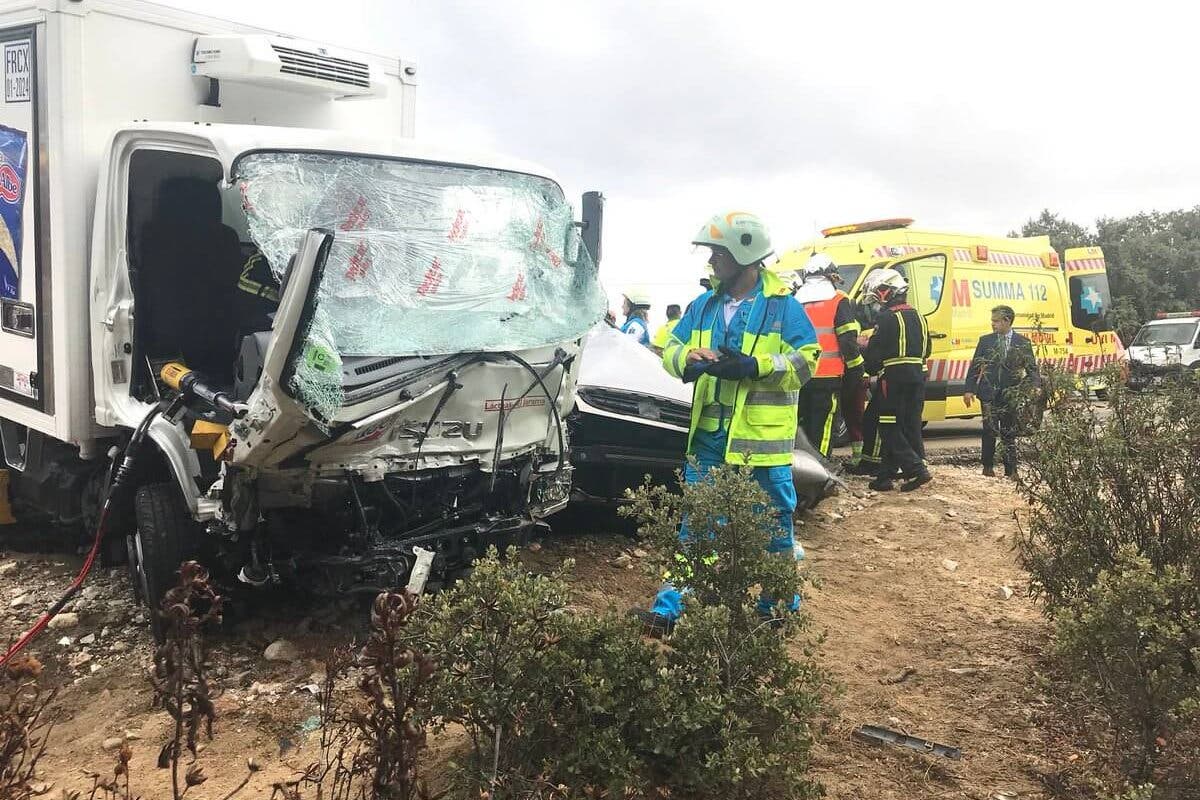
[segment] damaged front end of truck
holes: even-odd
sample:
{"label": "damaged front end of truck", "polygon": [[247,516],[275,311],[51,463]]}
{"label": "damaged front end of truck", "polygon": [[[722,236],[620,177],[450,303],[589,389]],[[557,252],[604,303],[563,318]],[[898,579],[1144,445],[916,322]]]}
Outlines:
{"label": "damaged front end of truck", "polygon": [[[517,543],[569,501],[572,480],[565,419],[574,404],[581,339],[603,314],[606,304],[597,280],[599,202],[592,198],[592,217],[579,224],[557,183],[537,175],[462,165],[320,152],[258,151],[235,159],[229,191],[239,192],[248,232],[277,282],[278,303],[261,330],[240,331],[231,395],[243,412],[208,439],[221,470],[203,494],[215,510],[198,545],[244,585],[297,585],[318,594],[366,593],[405,585],[416,566],[431,589],[464,573],[487,546]],[[143,573],[149,566],[142,549],[149,534],[140,518],[130,552]],[[193,435],[213,428],[202,420],[184,421]]]}

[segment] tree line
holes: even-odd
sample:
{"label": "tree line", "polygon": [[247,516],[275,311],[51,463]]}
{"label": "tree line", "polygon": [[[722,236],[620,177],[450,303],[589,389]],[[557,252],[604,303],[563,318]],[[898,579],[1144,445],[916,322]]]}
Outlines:
{"label": "tree line", "polygon": [[1200,310],[1200,207],[1162,212],[1152,211],[1121,218],[1101,217],[1090,227],[1066,219],[1046,208],[1038,217],[1029,219],[1012,236],[1049,236],[1051,244],[1060,253],[1069,247],[1100,246],[1104,250],[1113,303],[1108,319],[1127,344],[1140,325],[1160,312]]}

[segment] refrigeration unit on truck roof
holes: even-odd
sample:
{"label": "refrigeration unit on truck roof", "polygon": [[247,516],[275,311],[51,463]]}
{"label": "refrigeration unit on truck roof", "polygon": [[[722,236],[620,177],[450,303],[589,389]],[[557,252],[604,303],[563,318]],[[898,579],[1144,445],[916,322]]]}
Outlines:
{"label": "refrigeration unit on truck roof", "polygon": [[276,86],[281,89],[335,97],[368,97],[385,95],[387,90],[378,67],[363,58],[324,46],[277,36],[257,35],[199,36],[196,41],[193,60],[195,74],[224,81],[253,83]]}

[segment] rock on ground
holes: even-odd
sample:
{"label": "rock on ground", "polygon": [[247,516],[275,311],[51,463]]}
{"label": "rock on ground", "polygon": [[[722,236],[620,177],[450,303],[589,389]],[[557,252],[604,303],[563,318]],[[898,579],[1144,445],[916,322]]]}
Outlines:
{"label": "rock on ground", "polygon": [[269,645],[264,652],[264,658],[269,661],[290,662],[299,659],[301,654],[298,648],[292,643],[285,639],[279,639]]}

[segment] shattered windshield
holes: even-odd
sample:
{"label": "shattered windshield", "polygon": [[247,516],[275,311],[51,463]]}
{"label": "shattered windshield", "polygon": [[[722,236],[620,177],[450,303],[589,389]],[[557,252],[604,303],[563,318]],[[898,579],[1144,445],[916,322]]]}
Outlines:
{"label": "shattered windshield", "polygon": [[334,231],[335,241],[318,295],[322,311],[332,319],[338,353],[353,356],[439,355],[464,351],[524,349],[579,337],[603,316],[604,302],[594,267],[565,252],[574,217],[559,187],[550,180],[523,174],[368,157],[309,153],[262,153],[245,156],[238,168],[251,237],[267,257],[275,274],[282,276],[305,231],[315,227]]}
{"label": "shattered windshield", "polygon": [[511,351],[556,344],[579,338],[602,317],[607,304],[597,281],[597,271],[575,233],[573,212],[558,185],[542,177],[494,170],[342,154],[270,152],[249,154],[238,162],[238,182],[251,236],[281,280],[305,232],[315,227],[332,231],[335,239],[318,290],[313,322],[303,349],[306,372],[325,387],[308,386],[310,395],[326,392],[322,400],[310,403],[325,414],[337,409],[342,360],[351,357],[431,356],[480,351]]}

